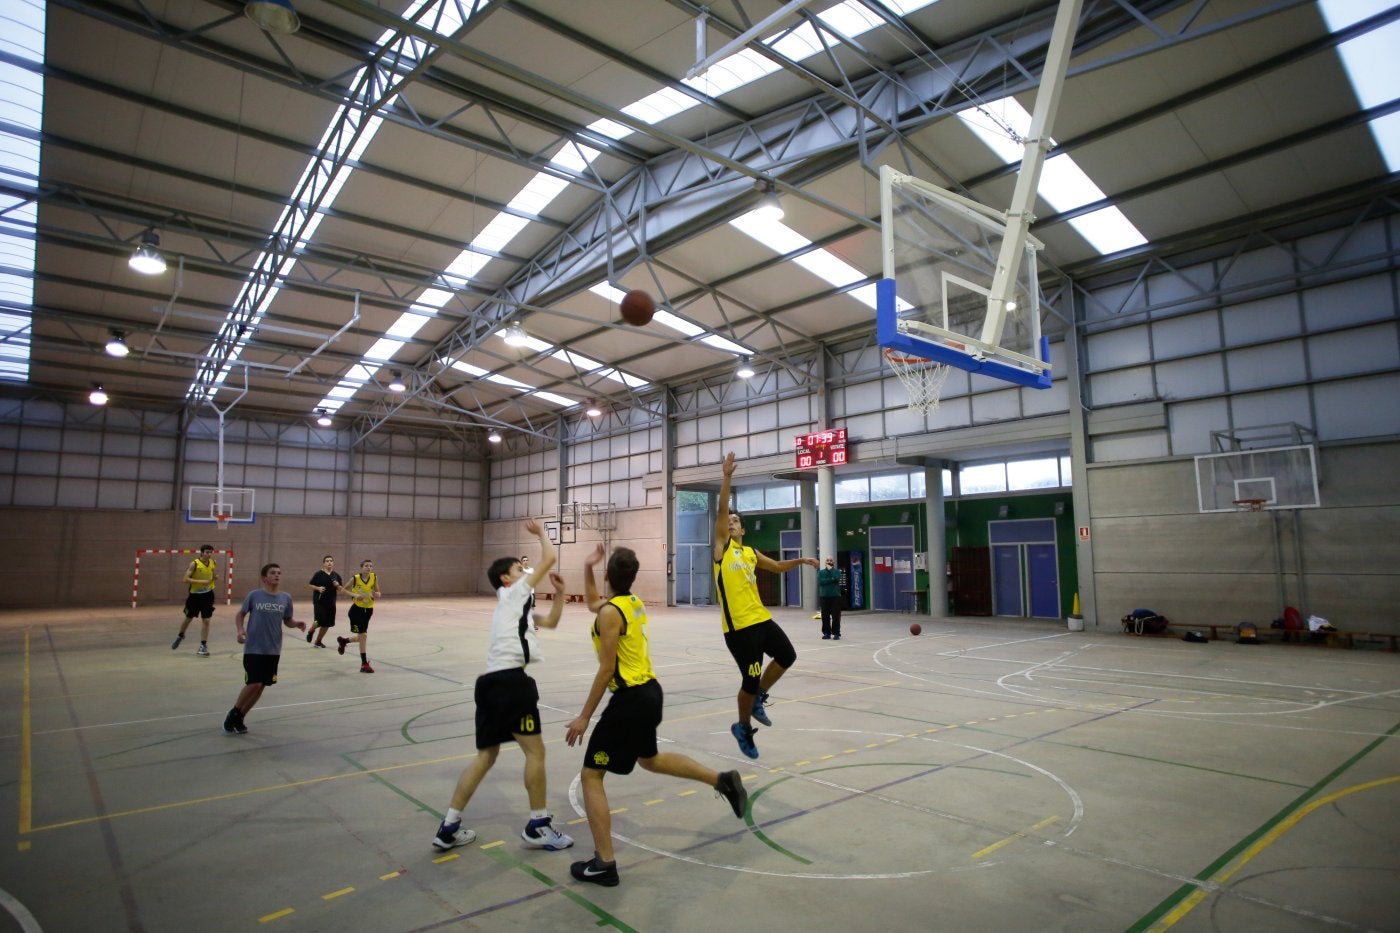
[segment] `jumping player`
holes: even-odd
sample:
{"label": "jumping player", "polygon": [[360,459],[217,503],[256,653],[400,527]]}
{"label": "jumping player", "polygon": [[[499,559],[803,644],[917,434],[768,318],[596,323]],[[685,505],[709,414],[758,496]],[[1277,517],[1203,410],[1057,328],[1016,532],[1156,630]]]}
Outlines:
{"label": "jumping player", "polygon": [[[741,515],[729,509],[735,455],[731,452],[725,456],[714,544],[714,570],[716,598],[721,610],[725,643],[741,672],[741,683],[737,698],[739,720],[730,727],[742,753],[753,760],[759,756],[750,719],[769,727],[772,723],[765,706],[771,686],[795,663],[796,653],[788,637],[761,602],[757,586],[756,570],[780,573],[802,565],[820,566],[816,557],[801,557],[778,561],[743,545],[744,528]],[[762,661],[765,654],[772,659],[765,668]]]}

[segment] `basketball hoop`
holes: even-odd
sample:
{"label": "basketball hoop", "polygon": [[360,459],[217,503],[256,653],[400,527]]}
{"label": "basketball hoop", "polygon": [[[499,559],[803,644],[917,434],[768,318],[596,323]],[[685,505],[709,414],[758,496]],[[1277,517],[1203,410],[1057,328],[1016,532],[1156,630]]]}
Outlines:
{"label": "basketball hoop", "polygon": [[921,357],[907,355],[886,347],[884,356],[908,393],[909,407],[926,415],[937,410],[941,400],[940,393],[951,371],[951,366]]}
{"label": "basketball hoop", "polygon": [[1261,511],[1268,500],[1260,498],[1245,498],[1241,499],[1232,500],[1235,507],[1242,511],[1246,511],[1257,512]]}
{"label": "basketball hoop", "polygon": [[215,519],[219,530],[227,530],[231,518],[231,514],[215,514]]}

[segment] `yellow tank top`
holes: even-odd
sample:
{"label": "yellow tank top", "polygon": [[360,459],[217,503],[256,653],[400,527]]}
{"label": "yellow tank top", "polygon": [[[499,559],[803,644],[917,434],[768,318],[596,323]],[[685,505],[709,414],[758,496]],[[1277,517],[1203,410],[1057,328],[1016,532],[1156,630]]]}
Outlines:
{"label": "yellow tank top", "polygon": [[190,575],[196,581],[189,585],[190,593],[194,594],[212,591],[215,577],[215,562],[212,558],[208,560],[207,564],[197,556],[193,562],[193,570]]}
{"label": "yellow tank top", "polygon": [[353,577],[349,588],[352,596],[354,605],[364,608],[374,608],[374,592],[377,588],[377,578],[375,573],[371,572],[367,578],[362,577],[358,572]]}
{"label": "yellow tank top", "polygon": [[722,559],[716,561],[714,571],[717,601],[721,609],[723,630],[727,633],[769,620],[772,616],[759,597],[756,577],[757,559],[753,548],[737,544],[731,539]]}
{"label": "yellow tank top", "polygon": [[[616,667],[608,685],[609,691],[615,691],[622,687],[636,686],[654,680],[655,676],[650,663],[646,629],[647,618],[644,602],[631,594],[612,597],[608,602],[619,610],[623,619],[623,625],[617,646]],[[595,652],[601,653],[601,640],[596,619],[591,631]]]}

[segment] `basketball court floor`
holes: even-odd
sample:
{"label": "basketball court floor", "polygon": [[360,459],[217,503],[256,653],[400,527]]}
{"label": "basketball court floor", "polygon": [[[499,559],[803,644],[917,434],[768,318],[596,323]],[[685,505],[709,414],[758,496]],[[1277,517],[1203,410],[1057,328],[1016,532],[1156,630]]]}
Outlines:
{"label": "basketball court floor", "polygon": [[240,737],[220,730],[243,678],[228,605],[217,608],[211,658],[196,658],[197,637],[171,651],[179,608],[42,611],[0,615],[2,818],[17,831],[0,856],[0,933],[12,930],[766,930],[1396,930],[1400,907],[1400,654],[1306,646],[1202,644],[1105,632],[1069,633],[1062,625],[963,618],[929,622],[915,638],[904,614],[846,614],[841,641],[823,641],[809,612],[777,611],[799,650],[798,663],[773,691],[772,727],[758,731],[759,760],[743,758],[729,734],[738,679],[712,608],[651,609],[650,643],[667,699],[663,746],[744,775],[750,806],[742,821],[708,787],[642,772],[608,778],[622,884],[609,890],[572,881],[568,864],[592,853],[576,780],[583,752],[562,741],[595,671],[585,608],[567,604],[559,631],[542,633],[544,661],[537,663],[555,824],[578,840],[568,852],[529,851],[518,838],[527,814],[519,751],[508,746],[463,817],[478,842],[443,854],[429,845],[460,769],[474,753],[472,683],[481,668],[493,599],[384,599],[370,627],[371,674],[360,674],[358,659],[287,636],[279,683],[267,690]]}

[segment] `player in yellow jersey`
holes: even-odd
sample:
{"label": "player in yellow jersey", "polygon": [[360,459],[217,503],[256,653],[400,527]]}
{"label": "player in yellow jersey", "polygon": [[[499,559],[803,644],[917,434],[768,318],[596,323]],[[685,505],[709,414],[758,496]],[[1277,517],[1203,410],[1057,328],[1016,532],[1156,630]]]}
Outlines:
{"label": "player in yellow jersey", "polygon": [[[739,721],[731,725],[731,732],[745,756],[756,760],[758,756],[751,719],[767,726],[772,724],[765,707],[770,688],[795,663],[796,653],[787,635],[775,622],[758,594],[756,570],[781,573],[802,565],[820,566],[815,556],[776,560],[743,545],[744,528],[741,514],[729,509],[732,476],[735,468],[735,454],[731,452],[725,456],[714,544],[714,569],[716,600],[721,609],[725,643],[740,670],[742,680],[737,698]],[[764,667],[763,658],[766,653],[772,660]]]}
{"label": "player in yellow jersey", "polygon": [[638,763],[648,771],[703,782],[729,801],[736,816],[743,818],[748,798],[738,771],[717,772],[680,753],[658,751],[656,730],[662,720],[663,692],[650,663],[645,604],[630,591],[639,567],[635,552],[626,547],[615,548],[606,565],[608,599],[600,598],[594,579],[594,568],[606,555],[601,543],[585,560],[585,599],[596,615],[591,634],[599,665],[580,715],[567,727],[566,740],[571,747],[581,740],[606,689],[613,693],[589,741],[580,777],[584,803],[595,848],[593,858],[572,864],[571,873],[575,879],[610,887],[619,884],[611,837],[611,815],[604,785],[606,773],[629,774]]}
{"label": "player in yellow jersey", "polygon": [[213,545],[203,545],[200,550],[199,555],[190,562],[182,581],[190,587],[184,608],[185,615],[178,633],[171,646],[172,650],[179,648],[194,617],[200,615],[202,622],[200,646],[195,654],[200,657],[210,657],[207,643],[209,630],[215,602],[215,582],[217,569]]}
{"label": "player in yellow jersey", "polygon": [[357,640],[361,659],[360,673],[375,673],[367,658],[367,629],[374,610],[375,600],[382,597],[372,559],[361,561],[360,569],[346,589],[354,601],[348,612],[350,629],[354,638],[337,637],[338,653],[344,656],[346,648],[351,641]]}

